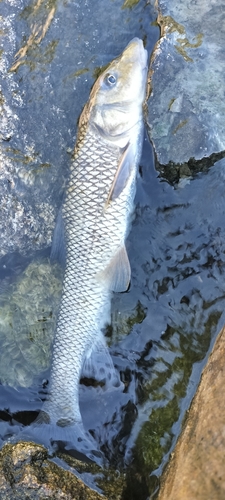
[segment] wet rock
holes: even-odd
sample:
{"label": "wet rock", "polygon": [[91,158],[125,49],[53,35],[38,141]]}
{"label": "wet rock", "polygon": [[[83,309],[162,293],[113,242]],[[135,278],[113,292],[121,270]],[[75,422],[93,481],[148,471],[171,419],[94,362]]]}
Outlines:
{"label": "wet rock", "polygon": [[168,498],[175,500],[223,500],[225,497],[225,471],[224,467],[225,459],[225,409],[224,386],[225,373],[224,362],[224,352],[225,328],[223,328],[217,340],[212,353],[204,370],[198,390],[187,416],[183,431],[179,439],[176,447],[163,478],[158,500],[168,500]]}
{"label": "wet rock", "polygon": [[223,0],[215,3],[214,0],[197,2],[188,1],[181,3],[176,0],[158,0],[158,23],[161,28],[161,40],[157,43],[152,59],[150,77],[151,94],[148,103],[148,118],[149,134],[154,146],[158,164],[166,166],[162,174],[167,175],[168,167],[189,162],[189,168],[201,170],[207,165],[212,165],[216,159],[220,159],[225,150],[225,131],[224,118],[225,106],[224,102],[225,84],[223,68],[223,49],[225,41],[224,8]]}
{"label": "wet rock", "polygon": [[38,0],[32,2],[28,0],[13,1],[3,0],[0,5],[0,197],[1,201],[0,216],[0,232],[1,236],[0,257],[17,250],[24,254],[50,245],[57,212],[61,203],[72,152],[74,148],[77,120],[87,99],[97,71],[121,52],[132,37],[137,36],[146,39],[149,52],[158,36],[158,29],[150,26],[150,22],[156,15],[152,6],[143,0],[126,2],[122,0],[108,1],[106,9],[102,9],[102,1],[80,0],[73,2]]}
{"label": "wet rock", "polygon": [[27,387],[31,386],[35,377],[49,367],[52,344],[57,311],[59,303],[62,285],[62,270],[58,264],[50,264],[49,259],[44,259],[32,262],[17,279],[7,287],[4,293],[0,294],[0,342],[1,346],[0,359],[0,379],[2,384],[14,387]]}
{"label": "wet rock", "polygon": [[[102,500],[107,498],[99,488],[99,493],[85,484],[81,479],[76,476],[75,471],[71,466],[69,470],[65,470],[54,462],[54,460],[48,460],[47,451],[41,446],[29,443],[19,443],[15,445],[6,444],[0,452],[0,484],[1,500],[17,500],[21,499],[40,500],[44,500],[48,498],[58,500],[72,500],[76,498],[76,500]],[[86,469],[90,471],[91,467],[86,465]],[[77,465],[75,460],[73,465]]]}

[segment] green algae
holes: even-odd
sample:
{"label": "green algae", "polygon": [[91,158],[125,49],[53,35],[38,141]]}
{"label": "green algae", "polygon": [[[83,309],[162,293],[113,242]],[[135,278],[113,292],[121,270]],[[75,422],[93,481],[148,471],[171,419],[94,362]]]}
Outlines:
{"label": "green algae", "polygon": [[57,7],[58,0],[37,0],[33,2],[32,2],[28,5],[24,7],[20,14],[21,18],[28,21],[32,20],[33,21],[43,17],[44,14],[49,13],[52,9]]}
{"label": "green algae", "polygon": [[169,451],[171,444],[172,437],[171,434],[171,428],[173,424],[179,417],[180,411],[177,398],[175,396],[167,405],[154,409],[153,409],[148,421],[144,423],[136,441],[135,452],[136,458],[139,464],[140,470],[142,466],[146,471],[146,466],[148,467],[149,473],[157,468],[160,464],[165,453]]}
{"label": "green algae", "polygon": [[[43,51],[42,56],[38,55],[39,61],[42,64],[50,64],[54,58],[56,49],[58,45],[59,41],[58,38],[57,40],[53,40],[47,44],[47,45]],[[37,55],[36,56],[37,58]]]}
{"label": "green algae", "polygon": [[32,152],[32,156],[30,155],[25,154],[19,149],[9,146],[10,147],[6,147],[5,150],[8,154],[9,157],[13,158],[14,161],[17,162],[21,163],[25,165],[29,165],[31,163],[35,162],[39,155],[40,154],[36,152]]}
{"label": "green algae", "polygon": [[123,498],[123,492],[126,481],[126,475],[125,471],[120,473],[119,471],[114,469],[110,467],[100,469],[98,465],[94,463],[87,463],[77,460],[69,455],[66,455],[62,453],[58,453],[58,456],[70,467],[81,475],[86,473],[90,473],[95,479],[95,483],[98,488],[102,491],[102,494],[106,495],[107,499],[114,500],[118,500]]}
{"label": "green algae", "polygon": [[92,75],[94,80],[95,80],[108,68],[109,64],[108,62],[108,64],[101,66],[95,68]]}
{"label": "green algae", "polygon": [[113,343],[120,341],[123,337],[128,335],[131,331],[134,325],[139,324],[143,322],[147,315],[147,308],[143,306],[139,299],[136,305],[132,310],[124,311],[121,315],[119,311],[115,311],[112,315],[112,324],[107,327],[106,335],[112,338]]}
{"label": "green algae", "polygon": [[55,54],[56,49],[59,42],[59,40],[51,40],[53,41],[49,42],[45,48],[40,47],[38,44],[34,43],[31,46],[26,52],[26,58],[22,59],[19,60],[20,64],[16,67],[11,68],[11,71],[17,71],[20,65],[26,65],[29,67],[30,71],[34,71],[39,63],[43,66],[50,64],[53,61]]}
{"label": "green algae", "polygon": [[126,9],[127,8],[131,9],[136,5],[138,4],[140,0],[125,0],[122,6],[122,9]]}
{"label": "green algae", "polygon": [[197,48],[201,46],[203,41],[203,37],[204,37],[203,33],[198,33],[195,38],[197,39],[197,41],[192,43],[186,38],[177,38],[177,42],[183,47],[190,48]]}
{"label": "green algae", "polygon": [[83,67],[85,68],[82,68],[78,70],[73,72],[74,73],[69,74],[63,79],[63,83],[65,83],[69,80],[71,80],[75,78],[79,78],[78,77],[83,75],[84,74],[89,72],[90,71],[88,67]]}
{"label": "green algae", "polygon": [[168,111],[169,109],[170,111],[173,104],[176,100],[176,98],[172,98],[169,103],[168,107]]}
{"label": "green algae", "polygon": [[192,58],[187,52],[187,49],[195,49],[199,48],[202,44],[204,35],[203,33],[199,33],[194,37],[194,41],[192,42],[187,38],[186,34],[186,30],[184,26],[176,21],[170,16],[162,16],[160,13],[157,21],[161,29],[161,35],[163,36],[167,33],[174,33],[176,32],[184,37],[176,39],[177,43],[174,46],[178,53],[183,57],[186,62],[194,62]]}
{"label": "green algae", "polygon": [[5,102],[4,96],[1,90],[0,93],[0,106],[3,106]]}
{"label": "green algae", "polygon": [[201,33],[200,33],[194,37],[198,40],[197,41],[192,43],[186,37],[184,38],[177,38],[178,45],[175,44],[174,46],[178,53],[183,57],[186,62],[194,62],[193,58],[190,57],[187,53],[187,49],[195,49],[201,46],[202,44],[203,36],[205,36]]}
{"label": "green algae", "polygon": [[[159,467],[165,455],[170,449],[174,438],[173,427],[174,423],[178,421],[181,411],[180,407],[182,399],[186,396],[192,370],[193,364],[202,361],[205,357],[209,349],[212,336],[212,332],[216,330],[221,313],[212,312],[209,317],[203,331],[196,329],[189,333],[181,330],[173,326],[168,326],[159,344],[158,355],[152,369],[152,379],[146,383],[142,396],[141,404],[143,405],[151,400],[152,402],[152,410],[147,421],[143,423],[135,444],[134,452],[134,456],[138,470],[142,470],[143,476],[145,476],[147,484],[149,475]],[[171,364],[166,362],[165,352],[174,353],[174,360]],[[210,309],[213,303],[205,303],[204,308]]]}
{"label": "green algae", "polygon": [[71,78],[76,77],[78,77],[84,74],[90,70],[87,68],[82,68],[78,70],[71,75]]}
{"label": "green algae", "polygon": [[60,40],[52,40],[43,48],[41,43],[44,39],[55,14],[57,6],[57,0],[36,0],[38,1],[25,7],[20,15],[21,18],[26,20],[28,24],[30,32],[29,36],[23,39],[23,44],[19,49],[15,56],[16,62],[11,66],[10,71],[17,71],[20,66],[26,64],[32,72],[36,67],[37,63],[45,65],[51,63],[54,57],[56,48]]}
{"label": "green algae", "polygon": [[160,14],[159,13],[158,19],[158,23],[161,28],[162,34],[163,36],[164,32],[166,32],[170,33],[177,32],[180,34],[185,34],[185,27],[181,24],[177,22],[170,16],[163,16]]}

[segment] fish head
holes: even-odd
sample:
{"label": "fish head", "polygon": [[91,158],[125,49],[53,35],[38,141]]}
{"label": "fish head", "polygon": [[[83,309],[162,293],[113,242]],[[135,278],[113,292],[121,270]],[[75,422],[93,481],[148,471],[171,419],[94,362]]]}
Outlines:
{"label": "fish head", "polygon": [[144,48],[142,40],[134,38],[128,45],[119,57],[113,60],[106,69],[99,77],[93,86],[88,104],[89,123],[101,134],[103,138],[109,141],[117,142],[119,146],[126,144],[132,130],[142,119],[143,112],[142,107],[146,91],[147,69],[147,52]]}

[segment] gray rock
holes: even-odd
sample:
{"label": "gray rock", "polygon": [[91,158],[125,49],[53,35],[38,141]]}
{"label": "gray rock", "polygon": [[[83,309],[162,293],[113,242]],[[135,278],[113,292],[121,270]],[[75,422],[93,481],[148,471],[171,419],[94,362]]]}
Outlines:
{"label": "gray rock", "polygon": [[[158,22],[161,27],[161,33],[162,37],[156,46],[152,59],[151,70],[151,93],[148,103],[148,115],[149,133],[155,149],[158,162],[162,165],[175,164],[181,164],[191,159],[200,160],[225,151],[225,125],[224,121],[225,105],[224,46],[225,40],[224,5],[222,0],[218,2],[210,1],[193,2],[189,0],[185,2],[158,0],[159,15]],[[211,164],[216,160],[212,158]]]}
{"label": "gray rock", "polygon": [[131,38],[138,36],[147,40],[147,47],[150,52],[158,35],[158,30],[154,28],[149,29],[149,20],[155,16],[153,8],[142,0],[138,2],[108,1],[105,9],[101,0],[95,1],[58,2],[38,1],[30,3],[26,0],[15,1],[5,0],[0,4],[0,183],[0,232],[1,236],[0,257],[7,253],[18,250],[27,255],[33,250],[40,249],[50,245],[57,212],[62,199],[68,169],[74,144],[78,117],[87,99],[97,71],[100,67],[105,65],[122,51]]}
{"label": "gray rock", "polygon": [[[117,478],[115,473],[101,470],[93,464],[84,464],[74,459],[69,459],[69,466],[62,460],[67,457],[61,456],[61,460],[52,460],[48,459],[47,452],[42,446],[27,442],[28,443],[6,444],[0,452],[0,482],[1,500],[42,500],[50,499],[59,500],[103,500],[109,498],[112,500],[120,500],[123,487],[123,478]],[[90,479],[91,473],[95,475],[95,481]],[[104,487],[104,479],[105,477],[105,490]]]}
{"label": "gray rock", "polygon": [[0,294],[0,343],[1,347],[0,358],[0,376],[1,384],[13,387],[27,387],[31,386],[37,376],[48,368],[50,364],[50,357],[57,311],[60,298],[62,283],[62,271],[57,264],[51,265],[47,259],[32,262],[16,280],[7,289],[4,293]]}

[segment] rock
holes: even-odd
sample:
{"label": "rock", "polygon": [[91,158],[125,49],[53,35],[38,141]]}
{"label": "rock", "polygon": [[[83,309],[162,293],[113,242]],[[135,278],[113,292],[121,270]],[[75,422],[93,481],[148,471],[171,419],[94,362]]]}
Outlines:
{"label": "rock", "polygon": [[7,287],[4,293],[0,294],[0,343],[1,347],[0,356],[0,376],[1,384],[7,385],[13,387],[27,387],[31,386],[35,378],[49,367],[50,361],[51,351],[57,312],[62,288],[62,270],[57,263],[50,265],[49,259],[43,259],[41,260],[33,261],[16,280]]}
{"label": "rock", "polygon": [[30,2],[23,0],[18,2],[2,0],[0,12],[0,195],[1,202],[0,225],[1,242],[0,257],[17,250],[26,255],[36,250],[50,246],[57,212],[61,203],[72,152],[74,148],[77,120],[86,101],[97,72],[121,52],[134,35],[147,39],[147,47],[150,52],[158,36],[158,29],[151,27],[149,20],[155,16],[153,7],[143,0],[124,2],[120,0],[107,3],[107,9],[102,9],[102,1],[80,0],[75,2],[38,1]]}
{"label": "rock", "polygon": [[42,446],[29,442],[19,442],[16,444],[5,444],[0,452],[0,492],[1,500],[41,500],[49,499],[54,500],[118,500],[122,499],[122,493],[125,486],[125,474],[120,474],[116,471],[99,468],[96,464],[81,462],[74,458],[58,453],[58,458],[53,457],[49,458],[47,450]]}
{"label": "rock", "polygon": [[157,44],[152,59],[150,77],[151,94],[148,103],[148,118],[149,134],[154,146],[158,163],[166,166],[162,174],[167,175],[168,164],[176,165],[188,162],[191,168],[201,170],[206,164],[211,165],[225,153],[225,126],[224,122],[225,104],[224,98],[225,86],[223,64],[223,49],[225,41],[225,27],[223,21],[224,4],[222,0],[217,2],[204,0],[196,3],[189,0],[181,3],[176,0],[158,0],[158,22],[161,28],[161,38]]}
{"label": "rock", "polygon": [[224,356],[225,326],[221,332],[217,340],[212,353],[203,372],[202,378],[197,392],[187,416],[183,431],[178,441],[175,451],[163,476],[160,490],[158,500],[166,500],[170,499],[177,500],[224,500],[225,496],[225,408],[224,385],[225,377]]}
{"label": "rock", "polygon": [[89,487],[80,479],[75,474],[73,469],[65,470],[47,457],[47,451],[42,446],[33,444],[34,443],[19,443],[15,445],[6,444],[0,452],[0,482],[1,500],[21,500],[19,499],[43,500],[47,499],[64,500],[105,500],[107,497],[93,490]]}

